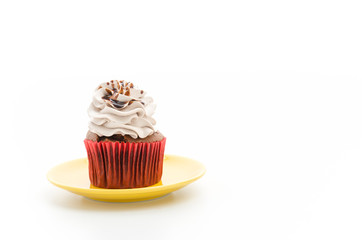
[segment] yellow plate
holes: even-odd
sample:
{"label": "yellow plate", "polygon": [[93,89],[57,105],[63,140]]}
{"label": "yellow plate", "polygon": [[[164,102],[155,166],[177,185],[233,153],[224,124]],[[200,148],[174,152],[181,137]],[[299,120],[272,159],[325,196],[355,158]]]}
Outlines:
{"label": "yellow plate", "polygon": [[90,184],[88,172],[88,163],[87,158],[79,159],[63,163],[51,169],[47,175],[48,180],[53,184],[59,187],[74,193],[94,200],[110,202],[130,202],[147,200],[157,198],[163,196],[181,188],[189,184],[203,176],[206,170],[202,164],[194,160],[180,156],[170,155],[165,155],[163,170],[163,175],[160,183],[148,187],[129,189],[110,189],[96,188]]}

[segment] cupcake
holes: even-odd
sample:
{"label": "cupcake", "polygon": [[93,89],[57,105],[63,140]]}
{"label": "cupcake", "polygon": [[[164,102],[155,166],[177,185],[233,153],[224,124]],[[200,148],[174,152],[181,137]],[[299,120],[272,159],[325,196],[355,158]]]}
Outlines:
{"label": "cupcake", "polygon": [[146,96],[146,92],[136,87],[133,83],[120,80],[110,80],[112,81],[100,84],[94,92],[93,96],[93,100],[88,109],[88,114],[90,118],[89,125],[89,130],[84,141],[88,156],[90,181],[93,186],[103,188],[137,188],[149,186],[160,182],[162,175],[163,161],[166,139],[155,127],[156,121],[151,117],[154,113],[156,106],[150,96]]}

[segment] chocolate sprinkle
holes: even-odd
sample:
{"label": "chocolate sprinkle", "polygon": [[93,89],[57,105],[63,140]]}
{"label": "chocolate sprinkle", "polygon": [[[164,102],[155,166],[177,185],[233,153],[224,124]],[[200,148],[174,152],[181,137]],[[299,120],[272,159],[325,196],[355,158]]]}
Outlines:
{"label": "chocolate sprinkle", "polygon": [[113,93],[112,90],[111,90],[107,88],[105,88],[105,91],[110,95],[114,94]]}
{"label": "chocolate sprinkle", "polygon": [[127,105],[127,102],[124,102],[113,99],[109,99],[113,106],[117,108],[122,108]]}
{"label": "chocolate sprinkle", "polygon": [[[118,109],[126,107],[126,106],[131,104],[136,101],[141,103],[141,104],[145,105],[145,103],[140,100],[136,99],[133,99],[129,101],[119,101],[118,98],[120,94],[127,96],[131,96],[131,88],[135,88],[133,83],[122,80],[112,80],[106,83],[108,86],[111,85],[110,87],[106,87],[104,88],[106,92],[104,96],[102,97],[106,102],[108,104],[113,107]],[[142,94],[145,92],[142,90],[140,90],[140,93]],[[99,86],[98,89],[102,88],[102,86]]]}

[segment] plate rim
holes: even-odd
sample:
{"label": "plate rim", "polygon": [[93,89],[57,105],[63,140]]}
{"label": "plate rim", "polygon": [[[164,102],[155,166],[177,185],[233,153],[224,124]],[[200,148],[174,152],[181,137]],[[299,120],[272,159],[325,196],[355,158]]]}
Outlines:
{"label": "plate rim", "polygon": [[140,188],[120,189],[108,189],[96,188],[92,189],[88,188],[76,187],[71,186],[62,184],[51,178],[51,172],[59,166],[69,164],[70,162],[77,161],[85,160],[86,162],[87,157],[79,158],[71,160],[58,164],[50,169],[47,173],[46,176],[49,182],[56,186],[69,191],[73,192],[80,192],[78,191],[93,193],[110,194],[123,194],[121,193],[128,194],[137,194],[138,192],[142,193],[164,191],[169,189],[173,189],[177,186],[176,190],[193,182],[199,179],[206,174],[206,167],[200,162],[196,160],[186,157],[178,155],[170,154],[165,154],[164,161],[169,161],[167,160],[171,157],[183,158],[195,162],[201,166],[201,171],[196,175],[190,178],[171,184],[167,185],[153,186],[144,187]]}

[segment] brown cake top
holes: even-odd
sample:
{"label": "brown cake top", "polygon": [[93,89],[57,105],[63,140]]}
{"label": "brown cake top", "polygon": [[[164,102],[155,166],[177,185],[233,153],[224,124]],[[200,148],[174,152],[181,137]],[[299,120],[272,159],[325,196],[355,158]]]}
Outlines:
{"label": "brown cake top", "polygon": [[100,137],[96,134],[92,132],[88,131],[87,134],[86,139],[97,142],[103,141],[114,142],[126,142],[133,143],[146,142],[148,143],[153,142],[160,141],[165,137],[158,131],[151,135],[146,137],[147,138],[137,138],[135,139],[131,137],[126,135],[124,136],[119,134],[108,137]]}

